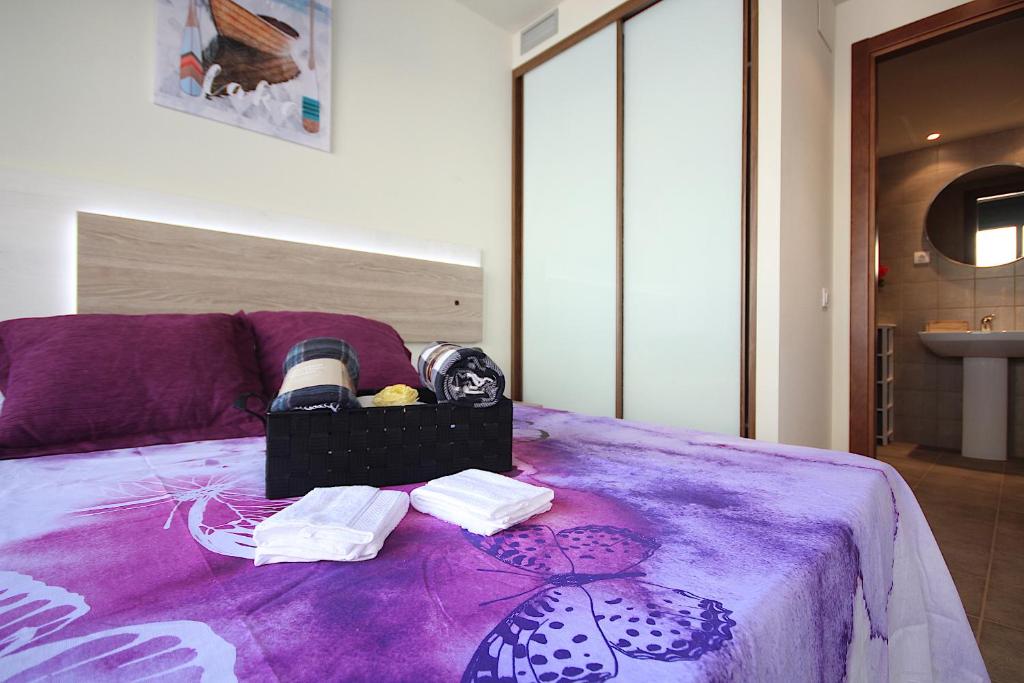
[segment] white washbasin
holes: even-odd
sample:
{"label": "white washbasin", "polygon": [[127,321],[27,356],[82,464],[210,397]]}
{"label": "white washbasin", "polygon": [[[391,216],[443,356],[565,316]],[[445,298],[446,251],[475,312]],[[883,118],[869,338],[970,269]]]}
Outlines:
{"label": "white washbasin", "polygon": [[950,357],[963,357],[963,413],[962,456],[990,460],[1006,460],[1008,448],[1009,358],[1024,357],[1024,331],[996,331],[990,332],[972,331],[968,332],[918,332],[922,342],[936,355]]}
{"label": "white washbasin", "polygon": [[979,331],[961,332],[918,332],[919,336],[926,347],[939,356],[978,358],[1017,358],[1024,357],[1024,330],[1017,331],[1001,331],[983,332]]}

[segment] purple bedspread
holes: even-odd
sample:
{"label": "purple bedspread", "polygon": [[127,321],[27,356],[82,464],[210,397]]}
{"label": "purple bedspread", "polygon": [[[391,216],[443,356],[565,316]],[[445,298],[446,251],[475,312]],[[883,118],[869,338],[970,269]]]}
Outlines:
{"label": "purple bedspread", "polygon": [[985,681],[987,675],[953,583],[913,495],[893,468],[867,458],[516,407],[515,477],[556,489],[552,511],[488,539],[411,510],[374,561],[253,566],[253,525],[288,503],[262,499],[263,445],[260,439],[240,439],[0,462],[0,680],[32,680],[52,675],[69,680],[436,681]]}

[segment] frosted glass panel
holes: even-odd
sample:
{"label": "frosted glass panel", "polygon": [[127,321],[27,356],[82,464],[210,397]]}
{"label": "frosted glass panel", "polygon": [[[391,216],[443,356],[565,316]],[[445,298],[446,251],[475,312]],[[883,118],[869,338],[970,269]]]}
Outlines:
{"label": "frosted glass panel", "polygon": [[624,418],[733,434],[739,432],[741,281],[742,99],[742,2],[738,0],[663,0],[624,24],[625,99],[624,288]]}
{"label": "frosted glass panel", "polygon": [[598,415],[615,415],[616,143],[616,29],[612,25],[523,76],[523,399],[551,407]]}

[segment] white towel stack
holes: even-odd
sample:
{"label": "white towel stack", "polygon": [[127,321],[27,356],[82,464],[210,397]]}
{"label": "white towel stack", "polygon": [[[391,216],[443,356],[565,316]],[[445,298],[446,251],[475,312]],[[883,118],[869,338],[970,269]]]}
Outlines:
{"label": "white towel stack", "polygon": [[417,510],[462,527],[475,534],[489,536],[551,509],[554,493],[551,489],[531,485],[499,474],[473,469],[431,481],[411,493],[412,506]]}
{"label": "white towel stack", "polygon": [[409,508],[409,495],[400,491],[383,491],[367,485],[329,488],[317,488],[285,509],[259,523],[255,528],[253,536],[256,545],[255,566],[280,562],[311,562],[323,560],[356,561],[371,559],[377,555],[385,540],[403,518]]}

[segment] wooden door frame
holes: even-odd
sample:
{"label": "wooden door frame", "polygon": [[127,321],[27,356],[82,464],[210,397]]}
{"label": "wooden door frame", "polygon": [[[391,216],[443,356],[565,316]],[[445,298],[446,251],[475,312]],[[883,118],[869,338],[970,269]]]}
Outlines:
{"label": "wooden door frame", "polygon": [[955,34],[1007,19],[1011,15],[1024,13],[1024,0],[975,0],[853,44],[851,59],[851,218],[849,448],[851,452],[875,457],[875,294],[875,246],[877,235],[875,222],[877,125],[876,74],[879,61],[949,38]]}
{"label": "wooden door frame", "polygon": [[[616,339],[615,396],[616,416],[621,418],[623,414],[623,265],[623,149],[624,143],[623,26],[626,21],[662,0],[628,0],[514,69],[512,73],[512,296],[511,347],[512,355],[511,392],[513,400],[522,400],[523,347],[522,342],[523,236],[523,78],[527,73],[610,25],[616,24],[617,59],[616,206]],[[739,412],[740,436],[754,436],[755,423],[756,235],[757,63],[757,0],[743,0],[743,86],[741,232],[741,300],[740,399]]]}

